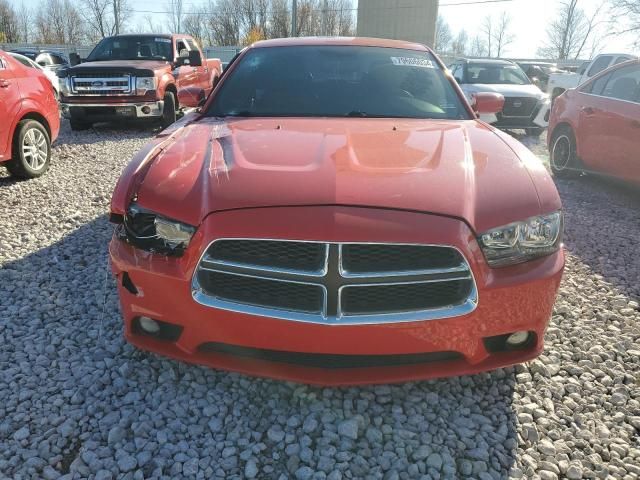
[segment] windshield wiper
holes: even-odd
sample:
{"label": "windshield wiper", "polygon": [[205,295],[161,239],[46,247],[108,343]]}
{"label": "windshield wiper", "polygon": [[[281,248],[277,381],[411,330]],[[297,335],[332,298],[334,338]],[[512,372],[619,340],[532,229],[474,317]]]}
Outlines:
{"label": "windshield wiper", "polygon": [[358,117],[365,118],[370,116],[366,113],[367,112],[362,111],[354,110],[355,111],[351,111],[345,115],[348,117]]}

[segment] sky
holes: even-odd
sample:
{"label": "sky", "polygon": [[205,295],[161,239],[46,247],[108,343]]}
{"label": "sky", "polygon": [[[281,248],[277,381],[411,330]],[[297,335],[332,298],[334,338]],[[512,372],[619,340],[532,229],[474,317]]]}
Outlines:
{"label": "sky", "polygon": [[[544,42],[546,35],[546,27],[553,19],[561,2],[557,0],[508,0],[503,2],[453,6],[444,6],[448,4],[467,2],[472,0],[441,0],[439,12],[445,19],[450,26],[454,33],[463,28],[468,32],[470,37],[474,37],[478,30],[483,18],[488,15],[498,17],[505,11],[512,19],[512,32],[515,38],[513,43],[506,51],[505,56],[520,58],[536,58],[536,52],[539,46]],[[633,53],[631,37],[610,36],[605,38],[600,45],[600,53],[612,52],[619,53]],[[579,6],[589,14],[593,13],[604,0],[580,0]],[[607,18],[605,6],[603,10],[605,19]]]}
{"label": "sky", "polygon": [[[482,20],[487,15],[500,16],[504,10],[512,19],[512,29],[515,39],[505,52],[505,56],[516,58],[535,58],[537,49],[544,42],[546,28],[556,13],[561,0],[505,0],[494,3],[471,4],[451,6],[456,3],[466,3],[479,0],[440,0],[440,13],[448,23],[455,34],[464,27],[471,38],[477,33]],[[632,37],[612,36],[603,39],[598,53],[609,52],[620,52],[640,53],[632,49]],[[131,7],[136,10],[161,11],[166,10],[166,0],[130,0]],[[592,12],[606,0],[580,0],[580,6],[588,13]],[[155,24],[166,25],[166,14],[153,14]],[[23,2],[31,7],[39,4],[40,0],[9,0],[17,5]],[[186,10],[190,10],[192,6],[201,4],[203,0],[184,0]],[[130,24],[142,23],[144,13],[133,14]],[[357,0],[353,3],[357,5]]]}

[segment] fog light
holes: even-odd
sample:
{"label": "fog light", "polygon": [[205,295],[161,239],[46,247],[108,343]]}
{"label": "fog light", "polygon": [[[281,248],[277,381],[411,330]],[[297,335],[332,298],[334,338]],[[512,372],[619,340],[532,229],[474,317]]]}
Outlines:
{"label": "fog light", "polygon": [[513,347],[517,347],[522,345],[526,343],[529,339],[529,332],[525,331],[519,331],[513,333],[507,337],[506,342],[508,346]]}
{"label": "fog light", "polygon": [[155,334],[160,331],[160,327],[159,323],[152,319],[147,317],[139,317],[140,326],[144,332],[151,334]]}
{"label": "fog light", "polygon": [[151,110],[149,106],[143,106],[142,109],[141,109],[144,114],[148,114],[152,111]]}

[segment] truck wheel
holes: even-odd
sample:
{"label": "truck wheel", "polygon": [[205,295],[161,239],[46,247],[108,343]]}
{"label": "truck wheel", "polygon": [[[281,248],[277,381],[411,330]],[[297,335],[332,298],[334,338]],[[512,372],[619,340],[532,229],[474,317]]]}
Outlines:
{"label": "truck wheel", "polygon": [[49,166],[51,154],[51,146],[49,134],[42,124],[34,120],[23,120],[18,124],[12,146],[12,159],[4,164],[12,176],[20,178],[33,178],[38,177],[45,173]]}
{"label": "truck wheel", "polygon": [[526,135],[536,137],[540,137],[544,131],[546,129],[542,128],[527,128],[526,131]]}
{"label": "truck wheel", "polygon": [[554,132],[553,138],[551,143],[550,162],[551,169],[554,175],[561,178],[576,178],[581,172],[576,152],[576,143],[575,138],[570,128],[566,127],[561,127]]}
{"label": "truck wheel", "polygon": [[70,126],[72,131],[82,131],[90,129],[92,125],[93,124],[77,120],[71,119],[70,120]]}
{"label": "truck wheel", "polygon": [[174,94],[171,92],[166,92],[164,99],[164,104],[161,122],[162,127],[165,128],[174,123],[175,123],[177,117],[176,110],[176,106]]}

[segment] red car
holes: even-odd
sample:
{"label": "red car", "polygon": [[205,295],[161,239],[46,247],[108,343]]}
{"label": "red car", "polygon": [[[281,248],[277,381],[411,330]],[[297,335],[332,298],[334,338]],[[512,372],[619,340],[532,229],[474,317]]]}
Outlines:
{"label": "red car", "polygon": [[60,124],[58,106],[51,83],[43,73],[38,70],[26,67],[4,52],[0,51],[0,122],[0,161],[13,176],[25,178],[37,177],[45,173],[49,166],[51,154],[51,142],[57,138]]}
{"label": "red car", "polygon": [[556,99],[549,122],[549,136],[548,144],[551,155],[551,168],[557,176],[575,176],[584,171],[605,174],[635,183],[640,185],[640,162],[637,157],[640,150],[640,59],[619,64],[604,71],[576,89],[568,91]]}
{"label": "red car", "polygon": [[[216,88],[201,107],[159,135],[125,169],[112,196],[111,219],[117,226],[109,249],[124,314],[126,339],[140,348],[182,360],[250,374],[323,385],[395,382],[478,372],[531,359],[540,353],[563,269],[561,203],[553,182],[540,161],[516,140],[481,122],[440,60],[425,46],[393,40],[296,38],[259,42],[242,52],[226,70]],[[494,93],[477,94],[474,108],[482,113],[499,112],[505,99]],[[181,104],[201,104],[203,91],[184,92]]]}

